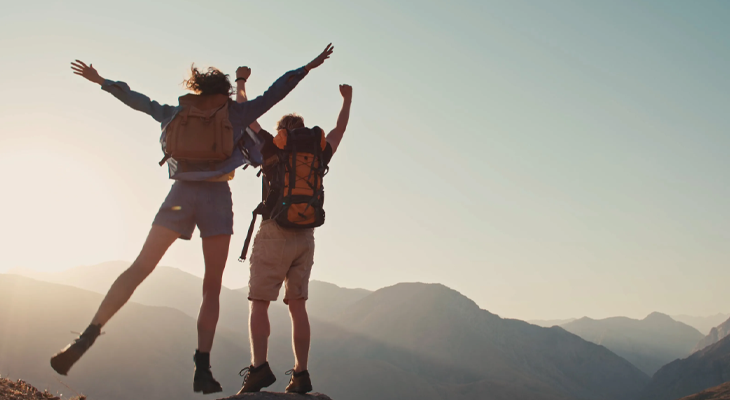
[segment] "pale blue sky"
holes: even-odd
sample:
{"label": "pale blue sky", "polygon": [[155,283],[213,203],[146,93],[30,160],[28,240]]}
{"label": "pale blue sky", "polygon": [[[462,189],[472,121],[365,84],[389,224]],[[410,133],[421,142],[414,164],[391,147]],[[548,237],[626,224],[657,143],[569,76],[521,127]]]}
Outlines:
{"label": "pale blue sky", "polygon": [[[730,273],[729,149],[730,105],[730,3],[719,1],[584,2],[580,1],[372,1],[366,2],[128,1],[111,4],[74,0],[11,3],[0,16],[0,88],[0,165],[7,177],[0,206],[3,250],[0,271],[20,266],[52,270],[116,259],[133,260],[170,185],[159,161],[158,126],[151,118],[130,109],[70,71],[69,62],[76,58],[93,63],[103,77],[121,81],[161,102],[175,103],[190,63],[216,66],[232,74],[240,64],[253,68],[248,91],[256,96],[285,71],[304,65],[331,41],[336,47],[332,59],[305,79],[296,90],[259,121],[269,129],[283,113],[298,111],[309,125],[333,128],[341,101],[336,85],[347,82],[355,87],[351,123],[326,181],[328,223],[318,231],[314,278],[346,286],[373,289],[404,281],[442,282],[473,299],[482,307],[503,316],[528,319],[624,315],[640,318],[652,311],[699,315],[730,311],[725,292]],[[248,265],[235,262],[261,188],[251,170],[239,173],[232,183],[236,220],[225,284],[234,288],[246,285]],[[175,244],[162,263],[202,274],[200,239]]]}

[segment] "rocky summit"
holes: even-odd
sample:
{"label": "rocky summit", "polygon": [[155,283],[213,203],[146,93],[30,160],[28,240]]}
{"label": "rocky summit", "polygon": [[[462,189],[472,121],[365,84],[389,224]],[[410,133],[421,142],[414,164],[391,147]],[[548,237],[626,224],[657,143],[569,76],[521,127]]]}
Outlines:
{"label": "rocky summit", "polygon": [[218,400],[238,400],[236,399],[245,400],[305,400],[303,399],[312,400],[333,400],[329,397],[320,393],[309,393],[305,395],[290,393],[262,392],[258,392],[256,393],[246,393],[224,398]]}
{"label": "rocky summit", "polygon": [[[61,397],[46,391],[41,391],[26,382],[22,380],[15,381],[5,378],[0,378],[0,400],[61,400]],[[85,400],[86,396],[79,396],[77,397],[73,397],[69,400]]]}

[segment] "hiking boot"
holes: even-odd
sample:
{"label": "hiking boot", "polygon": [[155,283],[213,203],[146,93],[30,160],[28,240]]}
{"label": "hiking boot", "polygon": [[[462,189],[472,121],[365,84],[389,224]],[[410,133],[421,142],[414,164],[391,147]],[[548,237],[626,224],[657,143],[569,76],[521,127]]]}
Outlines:
{"label": "hiking boot", "polygon": [[312,391],[312,386],[308,369],[300,372],[296,372],[292,369],[288,371],[287,370],[286,375],[291,375],[290,382],[286,388],[286,393],[294,393],[305,394]]}
{"label": "hiking boot", "polygon": [[242,386],[238,394],[249,392],[258,392],[263,388],[270,386],[276,381],[276,377],[271,370],[268,361],[258,367],[254,367],[252,365],[243,369],[238,374],[244,378]]}
{"label": "hiking boot", "polygon": [[210,353],[202,353],[197,350],[194,356],[195,367],[193,389],[197,393],[202,392],[203,394],[207,394],[221,392],[222,388],[219,382],[215,380],[210,369]]}
{"label": "hiking boot", "polygon": [[101,334],[101,325],[89,325],[83,333],[72,343],[51,358],[50,363],[53,369],[59,374],[66,375],[70,369],[93,344],[98,336]]}

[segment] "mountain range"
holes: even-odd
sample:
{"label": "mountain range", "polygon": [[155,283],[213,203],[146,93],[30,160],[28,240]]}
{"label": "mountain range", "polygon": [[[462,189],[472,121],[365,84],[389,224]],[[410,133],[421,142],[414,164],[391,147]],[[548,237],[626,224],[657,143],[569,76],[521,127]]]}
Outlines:
{"label": "mountain range", "polygon": [[692,350],[704,336],[696,329],[673,319],[667,315],[655,312],[640,320],[623,317],[616,317],[596,320],[585,317],[575,321],[562,325],[564,329],[594,343],[602,345],[627,360],[650,376],[666,364],[677,359],[685,357],[691,354]]}
{"label": "mountain range", "polygon": [[[310,291],[312,310],[312,325],[313,337],[310,363],[315,389],[337,398],[356,399],[505,399],[558,400],[635,398],[650,379],[645,374],[604,347],[590,343],[558,327],[544,329],[518,320],[504,319],[478,307],[473,301],[442,285],[405,283],[371,292],[315,283]],[[104,329],[106,333],[63,381],[90,396],[112,400],[144,395],[145,399],[195,398],[189,387],[192,371],[192,355],[195,345],[195,319],[200,293],[200,279],[172,268],[156,270],[135,294],[134,300],[155,305],[129,304]],[[74,338],[68,331],[83,329],[101,300],[101,294],[12,275],[0,275],[0,374],[25,378],[41,388],[59,387],[48,364],[48,357]],[[245,290],[227,290],[221,300],[222,316],[212,356],[213,371],[228,393],[235,393],[241,383],[236,371],[248,364],[247,335],[247,303]],[[286,383],[281,371],[292,366],[289,318],[284,307],[271,307],[270,361],[280,379],[271,389],[280,391]],[[76,278],[96,276],[96,290],[113,281],[119,271],[106,268],[112,279],[87,271]],[[317,293],[323,293],[321,306],[316,305]]]}
{"label": "mountain range", "polygon": [[711,329],[717,326],[726,320],[730,318],[730,314],[720,313],[717,314],[706,316],[672,315],[671,317],[675,320],[697,328],[701,333],[706,335],[710,333]]}
{"label": "mountain range", "polygon": [[730,319],[721,324],[716,327],[713,327],[708,335],[699,342],[693,351],[699,351],[703,349],[716,343],[729,335],[730,335]]}
{"label": "mountain range", "polygon": [[570,318],[566,319],[562,319],[542,320],[531,320],[525,321],[531,324],[543,327],[547,327],[558,326],[572,322],[576,320],[576,318]]}
{"label": "mountain range", "polygon": [[718,342],[699,351],[684,359],[674,361],[661,368],[654,376],[642,395],[641,400],[671,400],[680,398],[730,381],[730,335]]}

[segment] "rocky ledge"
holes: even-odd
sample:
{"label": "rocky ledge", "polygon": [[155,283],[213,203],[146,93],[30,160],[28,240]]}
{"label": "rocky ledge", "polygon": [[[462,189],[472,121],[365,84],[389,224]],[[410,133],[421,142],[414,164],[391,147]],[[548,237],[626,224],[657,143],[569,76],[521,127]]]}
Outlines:
{"label": "rocky ledge", "polygon": [[224,398],[218,400],[234,400],[238,399],[245,400],[305,400],[303,399],[312,400],[332,400],[329,396],[319,393],[309,393],[305,395],[290,393],[264,392],[259,392],[257,393],[246,393]]}

